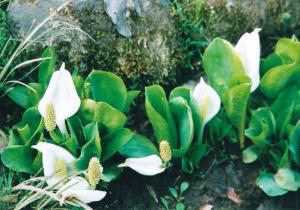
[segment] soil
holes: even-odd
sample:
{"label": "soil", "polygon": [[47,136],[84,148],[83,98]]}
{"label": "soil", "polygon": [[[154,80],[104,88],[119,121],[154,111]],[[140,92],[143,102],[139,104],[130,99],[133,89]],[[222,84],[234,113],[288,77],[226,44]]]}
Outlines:
{"label": "soil", "polygon": [[[167,188],[172,187],[178,188],[183,181],[187,181],[190,185],[189,189],[183,193],[185,209],[194,210],[199,210],[207,204],[213,205],[213,210],[300,210],[300,193],[290,193],[285,196],[272,198],[265,195],[257,186],[255,181],[258,174],[258,170],[255,166],[243,164],[240,159],[234,160],[229,160],[219,163],[216,158],[210,156],[203,161],[203,165],[197,172],[192,175],[184,175],[174,171],[170,168],[163,174],[152,177],[141,176],[132,171],[127,169],[120,180],[111,184],[109,188],[109,192],[105,199],[98,204],[92,207],[97,210],[103,209],[118,210],[154,210],[163,209],[163,205],[160,201],[160,196],[170,195]],[[175,209],[176,203],[174,199],[168,199],[170,209]]]}

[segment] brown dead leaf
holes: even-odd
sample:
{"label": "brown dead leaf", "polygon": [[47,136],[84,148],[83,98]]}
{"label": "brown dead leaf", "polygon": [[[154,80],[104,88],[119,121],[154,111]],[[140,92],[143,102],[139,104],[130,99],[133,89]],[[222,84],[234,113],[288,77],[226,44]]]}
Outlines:
{"label": "brown dead leaf", "polygon": [[199,208],[199,210],[209,210],[213,209],[214,206],[209,204],[205,204],[205,205]]}
{"label": "brown dead leaf", "polygon": [[241,204],[242,202],[242,201],[239,195],[237,195],[234,189],[235,188],[229,188],[227,192],[227,197],[235,203],[237,204]]}

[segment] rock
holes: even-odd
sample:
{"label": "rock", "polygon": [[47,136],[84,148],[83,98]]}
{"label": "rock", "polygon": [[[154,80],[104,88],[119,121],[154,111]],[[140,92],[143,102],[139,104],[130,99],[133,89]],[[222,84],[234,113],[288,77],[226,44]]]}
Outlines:
{"label": "rock", "polygon": [[[77,0],[69,4],[45,25],[41,29],[35,36],[35,38],[45,33],[36,43],[40,42],[44,45],[54,45],[57,50],[59,62],[66,61],[67,65],[77,69],[85,74],[94,69],[108,70],[116,73],[122,76],[132,85],[142,86],[154,83],[168,84],[175,81],[176,71],[176,66],[180,56],[175,27],[169,14],[167,4],[167,0],[122,0],[121,4],[116,6],[113,1],[102,0],[98,1],[90,0]],[[24,38],[28,32],[45,18],[59,6],[63,4],[67,0],[50,0],[46,1],[38,0],[13,0],[8,7],[8,20],[10,28],[14,35],[18,37]]]}
{"label": "rock", "polygon": [[261,39],[263,42],[263,52],[267,53],[272,50],[277,39],[283,36],[291,37],[294,34],[300,36],[300,6],[299,8],[300,0],[263,0],[265,1],[257,0],[207,0],[204,5],[204,10],[201,17],[205,23],[205,33],[211,40],[215,37],[222,37],[234,43],[236,43],[241,35],[247,31],[251,32],[255,27],[262,28],[261,35]]}

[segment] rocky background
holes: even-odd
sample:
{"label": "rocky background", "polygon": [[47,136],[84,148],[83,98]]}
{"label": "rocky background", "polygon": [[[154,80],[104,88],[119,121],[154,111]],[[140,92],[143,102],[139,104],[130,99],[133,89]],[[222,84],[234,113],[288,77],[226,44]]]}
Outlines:
{"label": "rocky background", "polygon": [[[171,87],[181,84],[201,71],[201,56],[209,41],[216,37],[221,37],[235,43],[244,32],[251,31],[257,27],[262,28],[261,37],[263,55],[271,51],[277,39],[284,36],[300,35],[300,0],[171,0],[119,0],[119,4],[116,0],[77,0],[71,3],[37,33],[36,37],[43,35],[38,39],[33,41],[38,45],[54,45],[57,49],[58,57],[61,61],[66,61],[69,68],[76,69],[86,74],[93,69],[100,69],[114,72],[124,78],[129,86],[141,88],[149,84],[157,83]],[[47,1],[35,0],[12,0],[7,10],[9,29],[15,37],[24,38],[26,34],[59,6],[66,2],[66,0],[51,0]]]}

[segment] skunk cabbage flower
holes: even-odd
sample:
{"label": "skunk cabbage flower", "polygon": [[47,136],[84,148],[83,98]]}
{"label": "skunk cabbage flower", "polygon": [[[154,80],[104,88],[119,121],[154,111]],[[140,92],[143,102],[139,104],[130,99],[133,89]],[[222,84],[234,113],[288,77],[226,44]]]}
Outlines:
{"label": "skunk cabbage flower", "polygon": [[79,97],[76,91],[70,72],[65,69],[65,64],[63,63],[59,71],[55,71],[52,76],[49,83],[48,87],[44,95],[40,101],[38,105],[39,112],[40,112],[44,119],[45,126],[48,131],[53,131],[57,124],[62,134],[66,134],[66,129],[65,120],[75,114],[78,110],[81,102]]}
{"label": "skunk cabbage flower", "polygon": [[49,186],[55,186],[55,188],[60,187],[61,185],[61,181],[66,178],[69,174],[69,170],[68,165],[70,165],[75,159],[68,151],[63,148],[53,144],[42,142],[40,142],[36,145],[32,146],[32,148],[36,149],[40,152],[42,153],[42,158],[44,173],[45,177],[47,177],[46,181]]}
{"label": "skunk cabbage flower", "polygon": [[201,78],[199,83],[197,84],[192,93],[193,96],[196,100],[200,107],[200,111],[202,119],[202,129],[204,128],[205,124],[213,118],[218,112],[220,108],[221,102],[220,98],[216,91],[210,86],[205,83],[203,79],[204,78]]}
{"label": "skunk cabbage flower", "polygon": [[161,159],[158,155],[152,155],[141,158],[127,158],[125,161],[125,163],[119,165],[119,167],[129,167],[139,173],[143,175],[150,176],[152,176],[163,172],[165,169],[164,165]]}
{"label": "skunk cabbage flower", "polygon": [[80,177],[74,177],[61,188],[60,189],[60,190],[56,193],[61,195],[62,197],[62,202],[68,198],[75,198],[84,203],[88,203],[102,200],[106,195],[106,191],[92,190],[91,191],[89,183],[84,178]]}
{"label": "skunk cabbage flower", "polygon": [[252,92],[259,86],[260,78],[259,72],[260,58],[260,46],[259,31],[262,29],[255,28],[253,32],[249,33],[245,33],[239,40],[235,47],[235,50],[239,55],[243,64],[245,71],[246,74],[250,77],[252,81],[251,92]]}
{"label": "skunk cabbage flower", "polygon": [[169,143],[165,140],[164,140],[160,142],[159,149],[161,159],[165,162],[167,162],[171,160],[172,156],[172,151]]}
{"label": "skunk cabbage flower", "polygon": [[87,171],[87,177],[91,186],[94,188],[96,187],[96,186],[100,181],[102,177],[103,173],[103,168],[101,164],[100,163],[99,159],[95,157],[94,157],[90,159]]}

